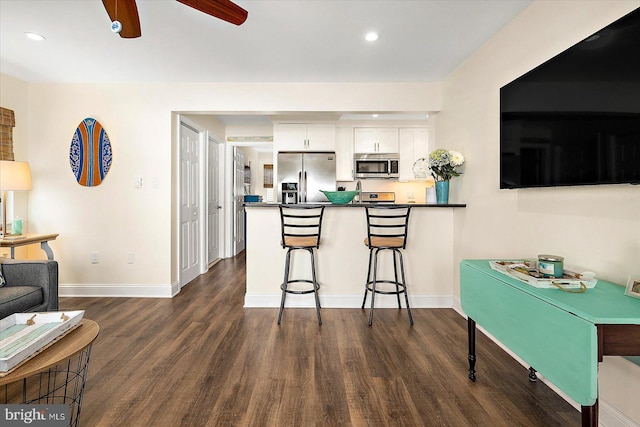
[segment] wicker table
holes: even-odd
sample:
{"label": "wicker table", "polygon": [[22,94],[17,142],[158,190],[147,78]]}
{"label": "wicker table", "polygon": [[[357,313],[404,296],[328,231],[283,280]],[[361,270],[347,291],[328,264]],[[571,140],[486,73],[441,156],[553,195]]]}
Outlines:
{"label": "wicker table", "polygon": [[68,333],[39,354],[0,378],[0,402],[6,404],[65,404],[69,406],[69,426],[78,426],[84,388],[92,344],[99,333],[99,328],[96,322],[88,319],[83,319],[77,328]]}

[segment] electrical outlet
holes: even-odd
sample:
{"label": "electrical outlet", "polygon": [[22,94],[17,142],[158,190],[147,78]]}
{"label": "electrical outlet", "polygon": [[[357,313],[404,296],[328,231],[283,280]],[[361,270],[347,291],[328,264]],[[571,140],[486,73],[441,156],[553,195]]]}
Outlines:
{"label": "electrical outlet", "polygon": [[134,264],[134,253],[128,253],[127,256],[127,263],[130,264]]}
{"label": "electrical outlet", "polygon": [[90,253],[90,259],[92,264],[98,264],[99,262],[99,253],[94,251]]}
{"label": "electrical outlet", "polygon": [[412,192],[408,192],[407,194],[407,198],[410,199],[414,199],[415,197],[414,198],[414,193]]}
{"label": "electrical outlet", "polygon": [[136,176],[134,179],[134,187],[137,188],[142,188],[143,186],[143,180],[142,176]]}

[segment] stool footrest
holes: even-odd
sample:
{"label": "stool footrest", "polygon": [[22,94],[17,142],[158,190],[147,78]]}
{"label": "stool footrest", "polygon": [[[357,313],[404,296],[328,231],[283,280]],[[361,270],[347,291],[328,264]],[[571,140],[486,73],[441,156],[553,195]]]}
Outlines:
{"label": "stool footrest", "polygon": [[397,295],[405,293],[405,289],[406,287],[403,283],[390,280],[376,280],[376,285],[381,283],[390,284],[398,287],[400,289],[394,290],[381,290],[376,288],[374,292],[373,287],[373,280],[366,283],[368,291],[377,293],[378,294]]}
{"label": "stool footrest", "polygon": [[[316,292],[320,288],[319,284],[314,284],[314,282],[310,280],[302,279],[293,279],[288,281],[281,284],[280,286],[281,290],[287,293],[294,294],[307,294]],[[314,285],[311,289],[297,290],[288,289],[288,285],[293,283],[308,283]]]}

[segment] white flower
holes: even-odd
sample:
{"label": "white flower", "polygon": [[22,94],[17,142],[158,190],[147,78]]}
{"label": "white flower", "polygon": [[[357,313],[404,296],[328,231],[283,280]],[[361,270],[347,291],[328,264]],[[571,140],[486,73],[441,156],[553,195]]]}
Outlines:
{"label": "white flower", "polygon": [[451,151],[440,148],[431,152],[427,158],[431,174],[436,181],[445,181],[450,179],[455,176],[459,176],[462,172],[456,171],[456,167],[461,166],[464,162],[464,158],[462,154],[456,151]]}
{"label": "white flower", "polygon": [[465,160],[462,154],[456,151],[455,151],[450,150],[449,153],[451,157],[451,165],[455,167],[457,166],[461,166],[464,162]]}

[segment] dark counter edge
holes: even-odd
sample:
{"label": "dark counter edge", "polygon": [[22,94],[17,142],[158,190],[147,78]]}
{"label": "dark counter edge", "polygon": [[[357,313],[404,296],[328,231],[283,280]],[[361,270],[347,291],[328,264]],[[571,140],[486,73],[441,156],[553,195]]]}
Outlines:
{"label": "dark counter edge", "polygon": [[[300,206],[321,205],[326,207],[349,208],[355,208],[368,206],[375,207],[377,203],[352,203],[340,205],[327,202],[318,202],[316,203],[311,202],[299,204]],[[407,206],[425,208],[462,208],[466,207],[466,204],[428,204],[409,203],[405,204],[392,204],[396,206],[406,207]],[[244,207],[277,207],[283,204],[280,203],[252,202],[248,202],[243,204]],[[295,204],[286,204],[286,206],[298,206]],[[384,202],[381,206],[390,205]]]}

